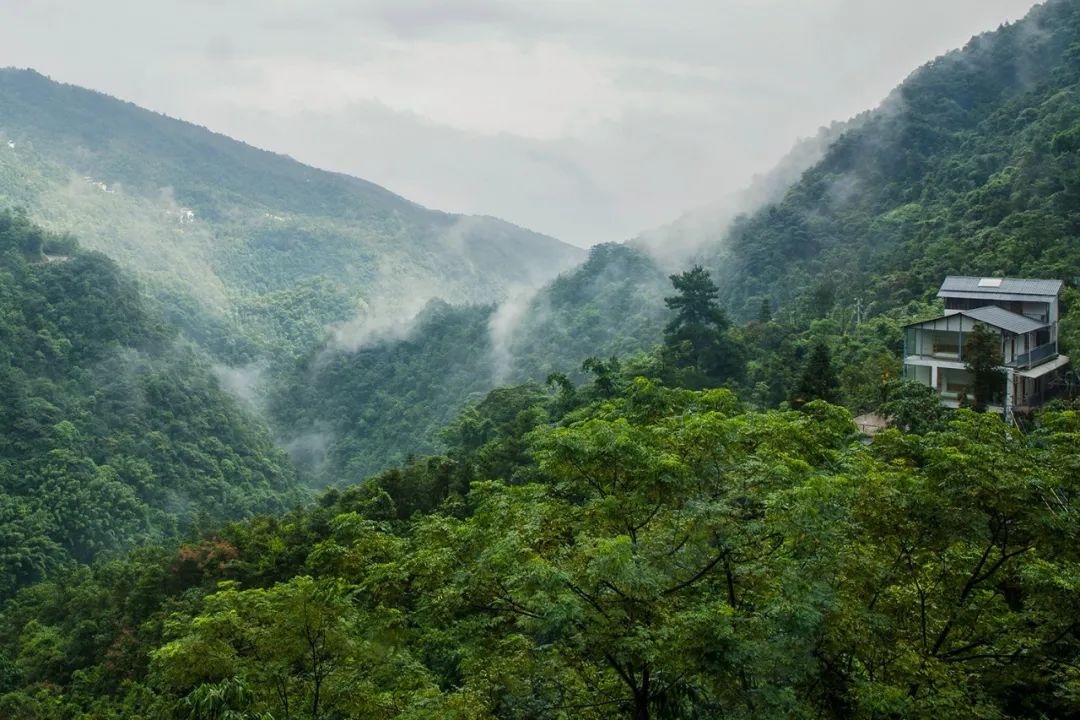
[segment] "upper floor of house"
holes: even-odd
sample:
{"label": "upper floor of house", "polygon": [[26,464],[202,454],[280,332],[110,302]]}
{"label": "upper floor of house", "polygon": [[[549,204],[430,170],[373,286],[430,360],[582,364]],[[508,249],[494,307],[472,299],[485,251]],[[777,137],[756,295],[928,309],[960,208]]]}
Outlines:
{"label": "upper floor of house", "polygon": [[1013,314],[1023,316],[1047,326],[1057,324],[1060,315],[1059,300],[1063,287],[1062,281],[1057,280],[957,276],[947,276],[936,296],[943,299],[946,312],[969,310],[990,306],[997,307]]}

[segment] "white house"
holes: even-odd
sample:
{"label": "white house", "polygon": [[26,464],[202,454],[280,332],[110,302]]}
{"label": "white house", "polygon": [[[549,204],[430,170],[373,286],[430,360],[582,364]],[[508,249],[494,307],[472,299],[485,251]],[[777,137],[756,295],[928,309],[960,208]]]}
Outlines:
{"label": "white house", "polygon": [[956,407],[966,398],[971,399],[971,378],[963,356],[966,336],[980,323],[1000,338],[1006,380],[999,394],[992,400],[991,408],[1000,411],[1027,410],[1045,403],[1059,388],[1061,375],[1071,361],[1058,353],[1058,327],[1062,281],[1052,280],[950,276],[945,279],[937,296],[945,301],[945,314],[937,318],[910,324],[904,328],[904,376],[934,388],[947,406]]}

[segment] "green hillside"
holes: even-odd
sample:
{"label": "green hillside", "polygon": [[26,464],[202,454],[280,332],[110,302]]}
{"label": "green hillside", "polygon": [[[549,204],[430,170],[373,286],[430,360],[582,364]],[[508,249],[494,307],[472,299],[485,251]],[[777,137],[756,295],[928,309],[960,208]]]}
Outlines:
{"label": "green hillside", "polygon": [[582,379],[582,362],[589,357],[631,356],[658,343],[666,317],[662,300],[671,283],[647,255],[626,245],[602,245],[592,248],[587,261],[527,297],[513,301],[518,307],[481,305],[454,307],[437,301],[428,305],[403,335],[374,336],[364,347],[354,350],[331,346],[317,348],[276,381],[268,415],[305,475],[318,485],[356,483],[412,455],[429,454],[442,448],[438,433],[472,399],[507,381],[543,383],[553,372]]}
{"label": "green hillside", "polygon": [[0,213],[0,598],[75,561],[87,562],[100,553],[121,550],[142,542],[175,538],[195,524],[283,509],[303,498],[291,465],[260,424],[246,414],[223,391],[200,354],[183,343],[145,303],[135,282],[101,254],[81,250],[73,240],[48,234],[19,215]]}
{"label": "green hillside", "polygon": [[1080,274],[1080,159],[1080,4],[1070,0],[1053,0],[1035,8],[1026,19],[973,39],[965,48],[945,55],[914,72],[861,126],[843,134],[781,201],[739,222],[727,238],[703,256],[720,281],[728,307],[745,318],[753,317],[763,295],[780,305],[795,305],[823,286],[834,288],[837,305],[850,306],[857,297],[881,310],[934,293],[946,274],[1002,274],[1071,280]]}
{"label": "green hillside", "polygon": [[438,433],[474,395],[488,392],[495,383],[488,327],[492,306],[453,307],[441,302],[433,302],[419,315],[405,338],[386,340],[352,351],[327,349],[315,351],[284,377],[272,394],[269,413],[306,478],[316,485],[359,483],[379,471],[403,461],[409,455],[429,454],[439,449]]}
{"label": "green hillside", "polygon": [[508,348],[511,358],[509,379],[543,381],[551,372],[576,373],[584,359],[590,356],[608,357],[614,355],[627,356],[651,347],[659,341],[662,327],[667,318],[662,299],[670,290],[670,282],[654,261],[643,252],[625,245],[601,245],[591,249],[588,260],[580,267],[555,279],[535,296],[521,315],[509,337]]}
{"label": "green hillside", "polygon": [[[420,293],[455,303],[482,303],[497,300],[512,286],[537,284],[577,262],[584,253],[576,248],[492,218],[459,216],[425,209],[369,182],[320,170],[86,89],[56,83],[32,71],[0,70],[0,205],[26,208],[34,220],[58,232],[75,228],[86,247],[104,252],[147,281],[148,288],[168,299],[169,311],[195,335],[220,325],[206,340],[226,360],[241,362],[256,356],[301,355],[315,340],[313,329],[394,307]],[[294,312],[265,321],[265,306],[276,305],[285,294]]]}

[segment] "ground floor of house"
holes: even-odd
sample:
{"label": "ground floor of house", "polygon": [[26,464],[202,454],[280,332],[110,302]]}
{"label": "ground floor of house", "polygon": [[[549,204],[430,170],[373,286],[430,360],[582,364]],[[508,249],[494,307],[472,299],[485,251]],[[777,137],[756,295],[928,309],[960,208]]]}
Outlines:
{"label": "ground floor of house", "polygon": [[[1037,407],[1061,394],[1065,387],[1063,380],[1063,371],[1068,368],[1069,360],[1066,356],[1059,356],[1053,360],[1033,368],[1021,370],[1008,369],[1000,391],[992,399],[991,408],[1001,410],[1007,406],[1020,410]],[[954,361],[945,361],[914,356],[906,359],[904,369],[905,378],[917,381],[935,389],[946,406],[959,407],[971,402],[973,378],[965,364]]]}

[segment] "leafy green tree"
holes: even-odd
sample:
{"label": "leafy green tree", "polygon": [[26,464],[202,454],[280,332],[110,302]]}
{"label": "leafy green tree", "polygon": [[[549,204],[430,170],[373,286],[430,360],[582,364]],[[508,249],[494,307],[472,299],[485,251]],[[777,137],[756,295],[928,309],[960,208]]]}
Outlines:
{"label": "leafy green tree", "polygon": [[761,301],[757,319],[759,323],[765,324],[772,321],[773,317],[771,302],[769,298],[765,296]]}
{"label": "leafy green tree", "polygon": [[810,292],[808,298],[808,304],[813,318],[823,318],[827,316],[833,308],[836,302],[837,290],[837,285],[835,281],[830,278],[817,283]]}
{"label": "leafy green tree", "polygon": [[1003,402],[1004,387],[1006,376],[1003,363],[1000,335],[990,330],[982,323],[976,323],[975,327],[967,336],[963,349],[965,365],[972,378],[972,386],[973,396],[971,400],[973,409],[980,412],[984,411],[989,404]]}
{"label": "leafy green tree", "polygon": [[564,373],[550,373],[546,379],[545,383],[548,388],[554,389],[556,395],[553,407],[556,414],[560,416],[564,415],[574,408],[577,404],[577,390],[572,381]]}
{"label": "leafy green tree", "polygon": [[792,402],[797,406],[801,406],[813,400],[822,400],[833,403],[838,401],[837,393],[839,382],[832,366],[830,351],[824,342],[816,341],[812,348],[800,377]]}
{"label": "leafy green tree", "polygon": [[941,404],[940,399],[934,389],[921,383],[913,381],[895,380],[886,384],[883,388],[880,412],[892,425],[906,432],[922,435],[929,432],[943,429],[945,421],[948,417],[948,410]]}
{"label": "leafy green tree", "polygon": [[1080,291],[1076,288],[1067,288],[1062,294],[1061,299],[1063,306],[1063,312],[1059,326],[1059,343],[1061,351],[1066,354],[1072,355],[1080,352]]}
{"label": "leafy green tree", "polygon": [[614,397],[618,393],[620,380],[619,373],[621,365],[617,357],[612,357],[605,361],[596,357],[589,357],[582,362],[582,370],[593,375],[592,392],[593,397],[602,399]]}
{"label": "leafy green tree", "polygon": [[246,591],[225,588],[207,599],[206,613],[194,622],[192,633],[158,650],[153,657],[157,670],[173,688],[193,687],[197,696],[187,695],[187,702],[206,703],[214,699],[198,689],[210,683],[229,688],[247,687],[257,694],[260,702],[247,704],[257,709],[273,709],[285,718],[296,712],[314,720],[326,716],[326,705],[352,645],[348,630],[349,607],[339,588],[332,583],[319,583],[305,576],[267,590],[258,589]]}

